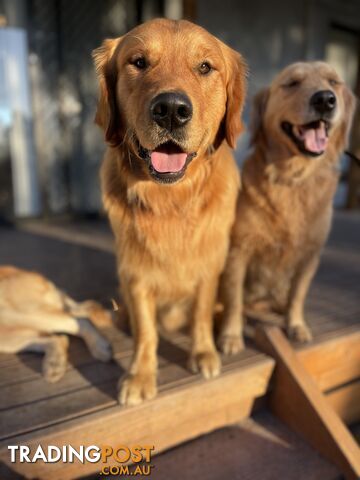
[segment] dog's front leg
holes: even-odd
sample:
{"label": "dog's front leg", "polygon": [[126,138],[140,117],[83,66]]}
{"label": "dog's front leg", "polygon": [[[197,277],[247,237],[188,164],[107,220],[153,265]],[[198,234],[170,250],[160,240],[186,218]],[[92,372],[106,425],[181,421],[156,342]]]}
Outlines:
{"label": "dog's front leg", "polygon": [[139,281],[134,280],[125,284],[123,288],[124,299],[127,305],[129,315],[135,344],[135,352],[129,372],[126,378],[121,382],[119,396],[119,402],[123,405],[135,405],[140,403],[144,400],[153,398],[156,394],[157,390],[156,386],[157,366],[157,352],[158,338],[156,322],[156,305],[154,295],[147,290]]}
{"label": "dog's front leg", "polygon": [[243,313],[244,293],[243,295],[245,277],[247,268],[247,262],[245,257],[237,247],[231,247],[228,257],[225,269],[221,278],[219,293],[220,301],[223,305],[224,310],[221,319],[218,340],[218,345],[221,351],[229,356],[237,353],[244,348],[243,335],[243,323],[244,325]]}
{"label": "dog's front leg", "polygon": [[316,253],[308,258],[300,265],[292,283],[289,296],[286,323],[287,333],[290,339],[297,341],[304,342],[310,341],[313,338],[310,330],[306,324],[304,317],[304,304],[309,287],[319,265],[319,252]]}
{"label": "dog's front leg", "polygon": [[213,326],[213,320],[214,306],[217,290],[218,280],[218,276],[215,275],[210,278],[202,280],[197,291],[197,297],[195,301],[192,329],[192,348],[189,365],[191,370],[195,373],[200,371],[206,379],[219,375],[221,366],[221,362],[214,343]]}

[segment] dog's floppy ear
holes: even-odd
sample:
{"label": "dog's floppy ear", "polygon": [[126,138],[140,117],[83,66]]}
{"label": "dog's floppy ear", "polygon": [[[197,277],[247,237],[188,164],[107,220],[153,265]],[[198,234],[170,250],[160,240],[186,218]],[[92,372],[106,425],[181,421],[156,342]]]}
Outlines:
{"label": "dog's floppy ear", "polygon": [[341,126],[341,134],[343,145],[339,145],[340,149],[346,148],[347,144],[348,144],[351,128],[356,106],[356,99],[354,95],[348,86],[344,84],[343,89],[344,111],[344,118],[343,122]]}
{"label": "dog's floppy ear", "polygon": [[116,94],[117,72],[115,60],[113,56],[115,51],[121,40],[121,37],[116,39],[106,39],[99,48],[95,49],[92,53],[99,82],[99,97],[95,119],[95,123],[99,125],[105,132],[105,140],[114,146],[120,144],[122,135],[119,115],[116,103]]}
{"label": "dog's floppy ear", "polygon": [[263,117],[265,113],[266,108],[269,96],[269,88],[263,88],[254,96],[252,104],[250,123],[251,145],[255,143],[263,127]]}
{"label": "dog's floppy ear", "polygon": [[235,148],[238,135],[242,132],[243,128],[241,117],[246,95],[247,79],[248,70],[244,59],[239,53],[224,45],[226,47],[225,54],[227,65],[227,86],[226,84],[227,99],[224,128],[225,129],[224,136],[228,144],[231,148]]}

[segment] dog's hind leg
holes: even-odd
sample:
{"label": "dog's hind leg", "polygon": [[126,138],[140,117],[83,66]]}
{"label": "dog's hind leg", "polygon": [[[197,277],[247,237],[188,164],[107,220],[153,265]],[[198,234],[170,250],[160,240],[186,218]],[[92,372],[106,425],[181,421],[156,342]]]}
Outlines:
{"label": "dog's hind leg", "polygon": [[91,322],[86,318],[76,318],[65,312],[51,310],[47,311],[25,312],[19,312],[11,310],[6,312],[6,316],[2,311],[2,324],[13,328],[17,326],[22,327],[29,325],[36,331],[47,333],[60,333],[69,334],[81,337],[85,342],[91,353],[95,358],[104,361],[110,361],[112,354],[110,343],[102,336]]}
{"label": "dog's hind leg", "polygon": [[45,354],[42,365],[44,378],[49,382],[54,383],[61,379],[66,371],[67,361],[67,352],[69,343],[68,338],[64,335],[51,335],[41,334],[31,329],[24,329],[14,330],[12,329],[7,332],[1,332],[0,348],[0,352],[4,353],[37,352]]}
{"label": "dog's hind leg", "polygon": [[64,374],[66,370],[67,362],[67,353],[69,342],[69,338],[65,335],[51,335],[47,337],[49,342],[45,345],[45,356],[43,362],[43,373],[44,377],[48,382],[53,383],[58,381]]}

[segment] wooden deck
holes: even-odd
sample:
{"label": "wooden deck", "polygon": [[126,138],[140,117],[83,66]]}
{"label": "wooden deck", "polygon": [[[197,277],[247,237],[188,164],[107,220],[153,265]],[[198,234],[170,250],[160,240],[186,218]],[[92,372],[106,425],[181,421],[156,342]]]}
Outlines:
{"label": "wooden deck", "polygon": [[[104,332],[113,343],[115,355],[113,364],[104,365],[92,359],[80,341],[74,338],[71,343],[69,368],[64,378],[56,385],[49,385],[41,378],[41,357],[32,354],[0,355],[0,459],[13,470],[29,477],[60,479],[73,478],[100,471],[97,464],[67,464],[66,468],[61,464],[10,464],[7,446],[20,444],[33,445],[83,445],[153,444],[157,453],[202,434],[248,417],[259,402],[254,400],[266,394],[274,365],[273,359],[259,352],[249,340],[245,351],[233,358],[223,358],[223,373],[217,380],[205,381],[187,371],[186,363],[189,340],[185,334],[163,335],[159,349],[160,369],[158,398],[135,408],[120,408],[116,401],[116,385],[119,378],[128,367],[132,349],[132,341],[126,330],[111,329]],[[327,392],[329,401],[348,423],[360,418],[360,215],[339,213],[336,217],[333,233],[328,246],[324,252],[322,264],[312,288],[307,305],[307,317],[315,337],[313,344],[298,349],[300,359],[323,391]],[[43,235],[3,227],[1,231],[0,262],[37,270],[46,275],[76,298],[94,298],[110,306],[110,298],[116,296],[116,281],[113,257],[102,234],[100,247],[96,249],[96,234],[90,246],[81,245],[81,241],[74,243],[63,237],[62,241]]]}

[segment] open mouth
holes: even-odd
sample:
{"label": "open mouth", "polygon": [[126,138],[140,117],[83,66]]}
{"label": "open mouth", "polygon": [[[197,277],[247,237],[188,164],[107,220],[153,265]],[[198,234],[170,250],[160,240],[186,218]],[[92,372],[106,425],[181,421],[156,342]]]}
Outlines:
{"label": "open mouth", "polygon": [[328,142],[330,125],[327,121],[321,119],[302,125],[294,125],[288,122],[283,122],[281,126],[283,130],[291,139],[296,145],[301,152],[309,156],[316,157],[322,155],[326,150]]}
{"label": "open mouth", "polygon": [[158,146],[152,151],[139,147],[139,154],[147,163],[151,176],[157,181],[164,183],[174,183],[183,177],[187,167],[190,162],[196,155],[196,153],[186,153],[182,148],[172,141],[169,141]]}

